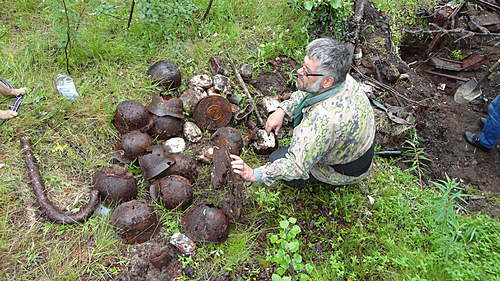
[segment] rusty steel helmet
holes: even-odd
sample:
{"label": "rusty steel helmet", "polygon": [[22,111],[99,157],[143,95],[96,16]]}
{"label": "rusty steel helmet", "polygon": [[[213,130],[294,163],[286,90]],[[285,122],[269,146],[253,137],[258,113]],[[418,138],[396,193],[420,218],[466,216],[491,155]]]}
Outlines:
{"label": "rusty steel helmet", "polygon": [[169,153],[168,156],[174,159],[174,163],[167,169],[161,173],[160,177],[171,175],[179,175],[188,178],[192,183],[196,179],[197,175],[197,171],[198,163],[193,157],[181,154],[175,153]]}
{"label": "rusty steel helmet", "polygon": [[106,201],[126,202],[135,198],[137,194],[137,184],[131,172],[124,168],[116,165],[103,168],[94,174],[92,181],[94,186],[99,192],[101,200]]}
{"label": "rusty steel helmet", "polygon": [[241,153],[243,146],[243,139],[241,133],[237,129],[230,127],[223,127],[216,130],[216,132],[212,135],[212,139],[216,145],[218,145],[227,148],[231,154],[239,155]]}
{"label": "rusty steel helmet", "polygon": [[134,161],[138,157],[143,155],[146,153],[146,149],[152,145],[152,138],[147,134],[136,130],[127,133],[121,136],[121,140],[116,146],[115,158],[121,162],[125,163],[129,163]]}
{"label": "rusty steel helmet", "polygon": [[184,119],[183,110],[183,104],[182,100],[178,98],[174,98],[170,96],[166,96],[154,95],[151,102],[146,108],[153,114],[160,117],[165,116],[169,116]]}
{"label": "rusty steel helmet", "polygon": [[166,152],[162,145],[155,145],[148,148],[146,151],[151,152],[139,157],[139,164],[141,168],[143,176],[146,180],[150,179],[159,175],[168,168],[175,163],[175,159],[171,155],[170,153]]}
{"label": "rusty steel helmet", "polygon": [[161,140],[165,140],[172,137],[181,136],[182,134],[184,121],[181,119],[169,116],[157,117],[159,116],[153,116],[153,123],[149,131],[148,131],[151,135],[156,137]]}
{"label": "rusty steel helmet", "polygon": [[159,200],[166,208],[171,209],[180,209],[182,210],[188,207],[192,203],[193,197],[193,192],[190,180],[182,176],[176,175],[171,175],[160,179],[154,182],[150,188],[150,193],[151,197],[155,200]]}
{"label": "rusty steel helmet", "polygon": [[182,228],[183,230],[189,238],[196,242],[206,242],[219,243],[225,241],[227,238],[229,230],[229,219],[225,213],[221,209],[210,204],[204,204],[193,207],[182,217]]}
{"label": "rusty steel helmet", "polygon": [[133,200],[122,204],[117,207],[112,214],[111,223],[117,230],[120,237],[130,244],[146,242],[153,236],[158,228],[159,221],[154,207],[141,200]]}
{"label": "rusty steel helmet", "polygon": [[126,101],[122,102],[118,105],[114,116],[113,123],[117,130],[122,134],[135,130],[138,130],[144,132],[148,130],[152,126],[153,122],[152,116],[149,112],[143,105],[138,102],[131,100]]}
{"label": "rusty steel helmet", "polygon": [[162,60],[155,63],[148,69],[147,73],[152,79],[156,83],[161,83],[168,90],[174,90],[178,88],[181,84],[181,73],[177,65],[168,61]]}

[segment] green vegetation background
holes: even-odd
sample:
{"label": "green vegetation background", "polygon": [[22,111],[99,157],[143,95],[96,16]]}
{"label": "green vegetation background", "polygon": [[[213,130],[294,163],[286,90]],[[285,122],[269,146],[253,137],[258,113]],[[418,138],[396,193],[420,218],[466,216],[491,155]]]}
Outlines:
{"label": "green vegetation background", "polygon": [[[345,21],[352,13],[351,1],[293,1],[255,0],[215,1],[206,21],[200,21],[209,0],[162,1],[158,0],[138,1],[130,30],[126,29],[130,2],[108,0],[66,0],[72,41],[69,55],[70,70],[81,97],[73,104],[55,92],[53,80],[56,74],[66,72],[64,50],[67,29],[62,0],[0,0],[0,76],[17,87],[26,86],[31,89],[24,99],[19,117],[9,121],[0,128],[0,162],[6,165],[0,169],[0,280],[106,280],[115,278],[128,264],[132,247],[121,243],[109,223],[109,218],[96,215],[83,225],[63,226],[39,221],[37,207],[26,178],[26,172],[16,135],[25,134],[33,143],[33,150],[39,160],[43,179],[51,197],[62,207],[74,210],[85,201],[92,174],[100,167],[107,165],[118,136],[110,122],[117,103],[130,99],[146,103],[155,90],[145,73],[150,64],[162,58],[180,65],[185,81],[195,74],[208,73],[207,60],[227,49],[237,61],[251,63],[259,71],[266,70],[266,60],[282,53],[301,59],[305,45],[314,37],[307,31],[321,11],[329,11],[338,19],[335,34],[341,35]],[[450,179],[424,186],[412,172],[395,167],[394,162],[376,158],[373,177],[358,185],[334,190],[323,186],[309,186],[298,190],[279,184],[270,187],[254,184],[248,189],[249,201],[242,221],[233,227],[227,241],[219,245],[202,244],[194,257],[183,259],[183,266],[193,266],[197,280],[205,280],[229,271],[237,280],[255,280],[261,271],[278,266],[287,259],[279,255],[284,251],[292,251],[295,263],[305,265],[302,280],[499,280],[499,221],[481,214],[468,214],[455,203],[462,197],[460,182]],[[378,1],[374,3],[392,16],[394,26],[413,23],[418,1]],[[160,209],[164,236],[178,231],[181,213]],[[202,167],[197,185],[206,187],[209,177],[209,167]],[[264,161],[246,150],[242,157],[255,165]],[[284,233],[294,232],[281,243],[268,235]],[[302,232],[282,227],[284,222],[293,220]],[[283,269],[275,280],[290,280],[291,272]],[[66,140],[76,143],[87,154],[84,159]],[[4,109],[13,100],[0,98],[0,104]],[[148,184],[139,178],[143,198]],[[222,195],[215,194],[206,199],[217,203]],[[413,157],[418,161],[418,149],[413,149]],[[138,174],[137,166],[128,166],[130,170]]]}

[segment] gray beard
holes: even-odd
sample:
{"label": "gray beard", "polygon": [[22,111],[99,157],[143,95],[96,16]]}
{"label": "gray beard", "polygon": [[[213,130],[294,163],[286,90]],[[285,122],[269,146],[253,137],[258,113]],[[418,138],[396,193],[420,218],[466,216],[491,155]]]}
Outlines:
{"label": "gray beard", "polygon": [[297,89],[311,94],[317,94],[321,89],[321,83],[323,79],[318,79],[317,81],[311,84],[308,84],[301,86],[297,81],[296,84]]}

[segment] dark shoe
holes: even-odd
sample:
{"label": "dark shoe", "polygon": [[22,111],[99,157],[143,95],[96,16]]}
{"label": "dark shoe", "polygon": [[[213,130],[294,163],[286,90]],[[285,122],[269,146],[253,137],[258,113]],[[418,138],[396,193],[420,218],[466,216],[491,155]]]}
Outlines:
{"label": "dark shoe", "polygon": [[479,122],[480,128],[484,128],[485,127],[487,122],[487,118],[481,117],[480,119],[479,117]]}
{"label": "dark shoe", "polygon": [[487,152],[491,150],[491,149],[484,146],[480,143],[480,141],[479,136],[469,131],[465,131],[464,133],[464,137],[468,143],[482,150]]}

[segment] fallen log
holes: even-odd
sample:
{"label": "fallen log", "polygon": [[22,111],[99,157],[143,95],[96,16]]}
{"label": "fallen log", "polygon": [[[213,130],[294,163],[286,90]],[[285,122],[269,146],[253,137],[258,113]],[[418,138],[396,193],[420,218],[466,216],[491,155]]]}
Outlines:
{"label": "fallen log", "polygon": [[91,190],[89,202],[78,212],[73,214],[67,214],[62,211],[53,204],[46,195],[44,187],[37,162],[31,151],[31,146],[28,140],[21,136],[19,138],[23,152],[24,158],[28,172],[28,177],[31,183],[32,188],[38,203],[43,211],[47,215],[48,219],[56,223],[63,224],[73,224],[83,222],[91,216],[95,210],[99,202],[98,190]]}

